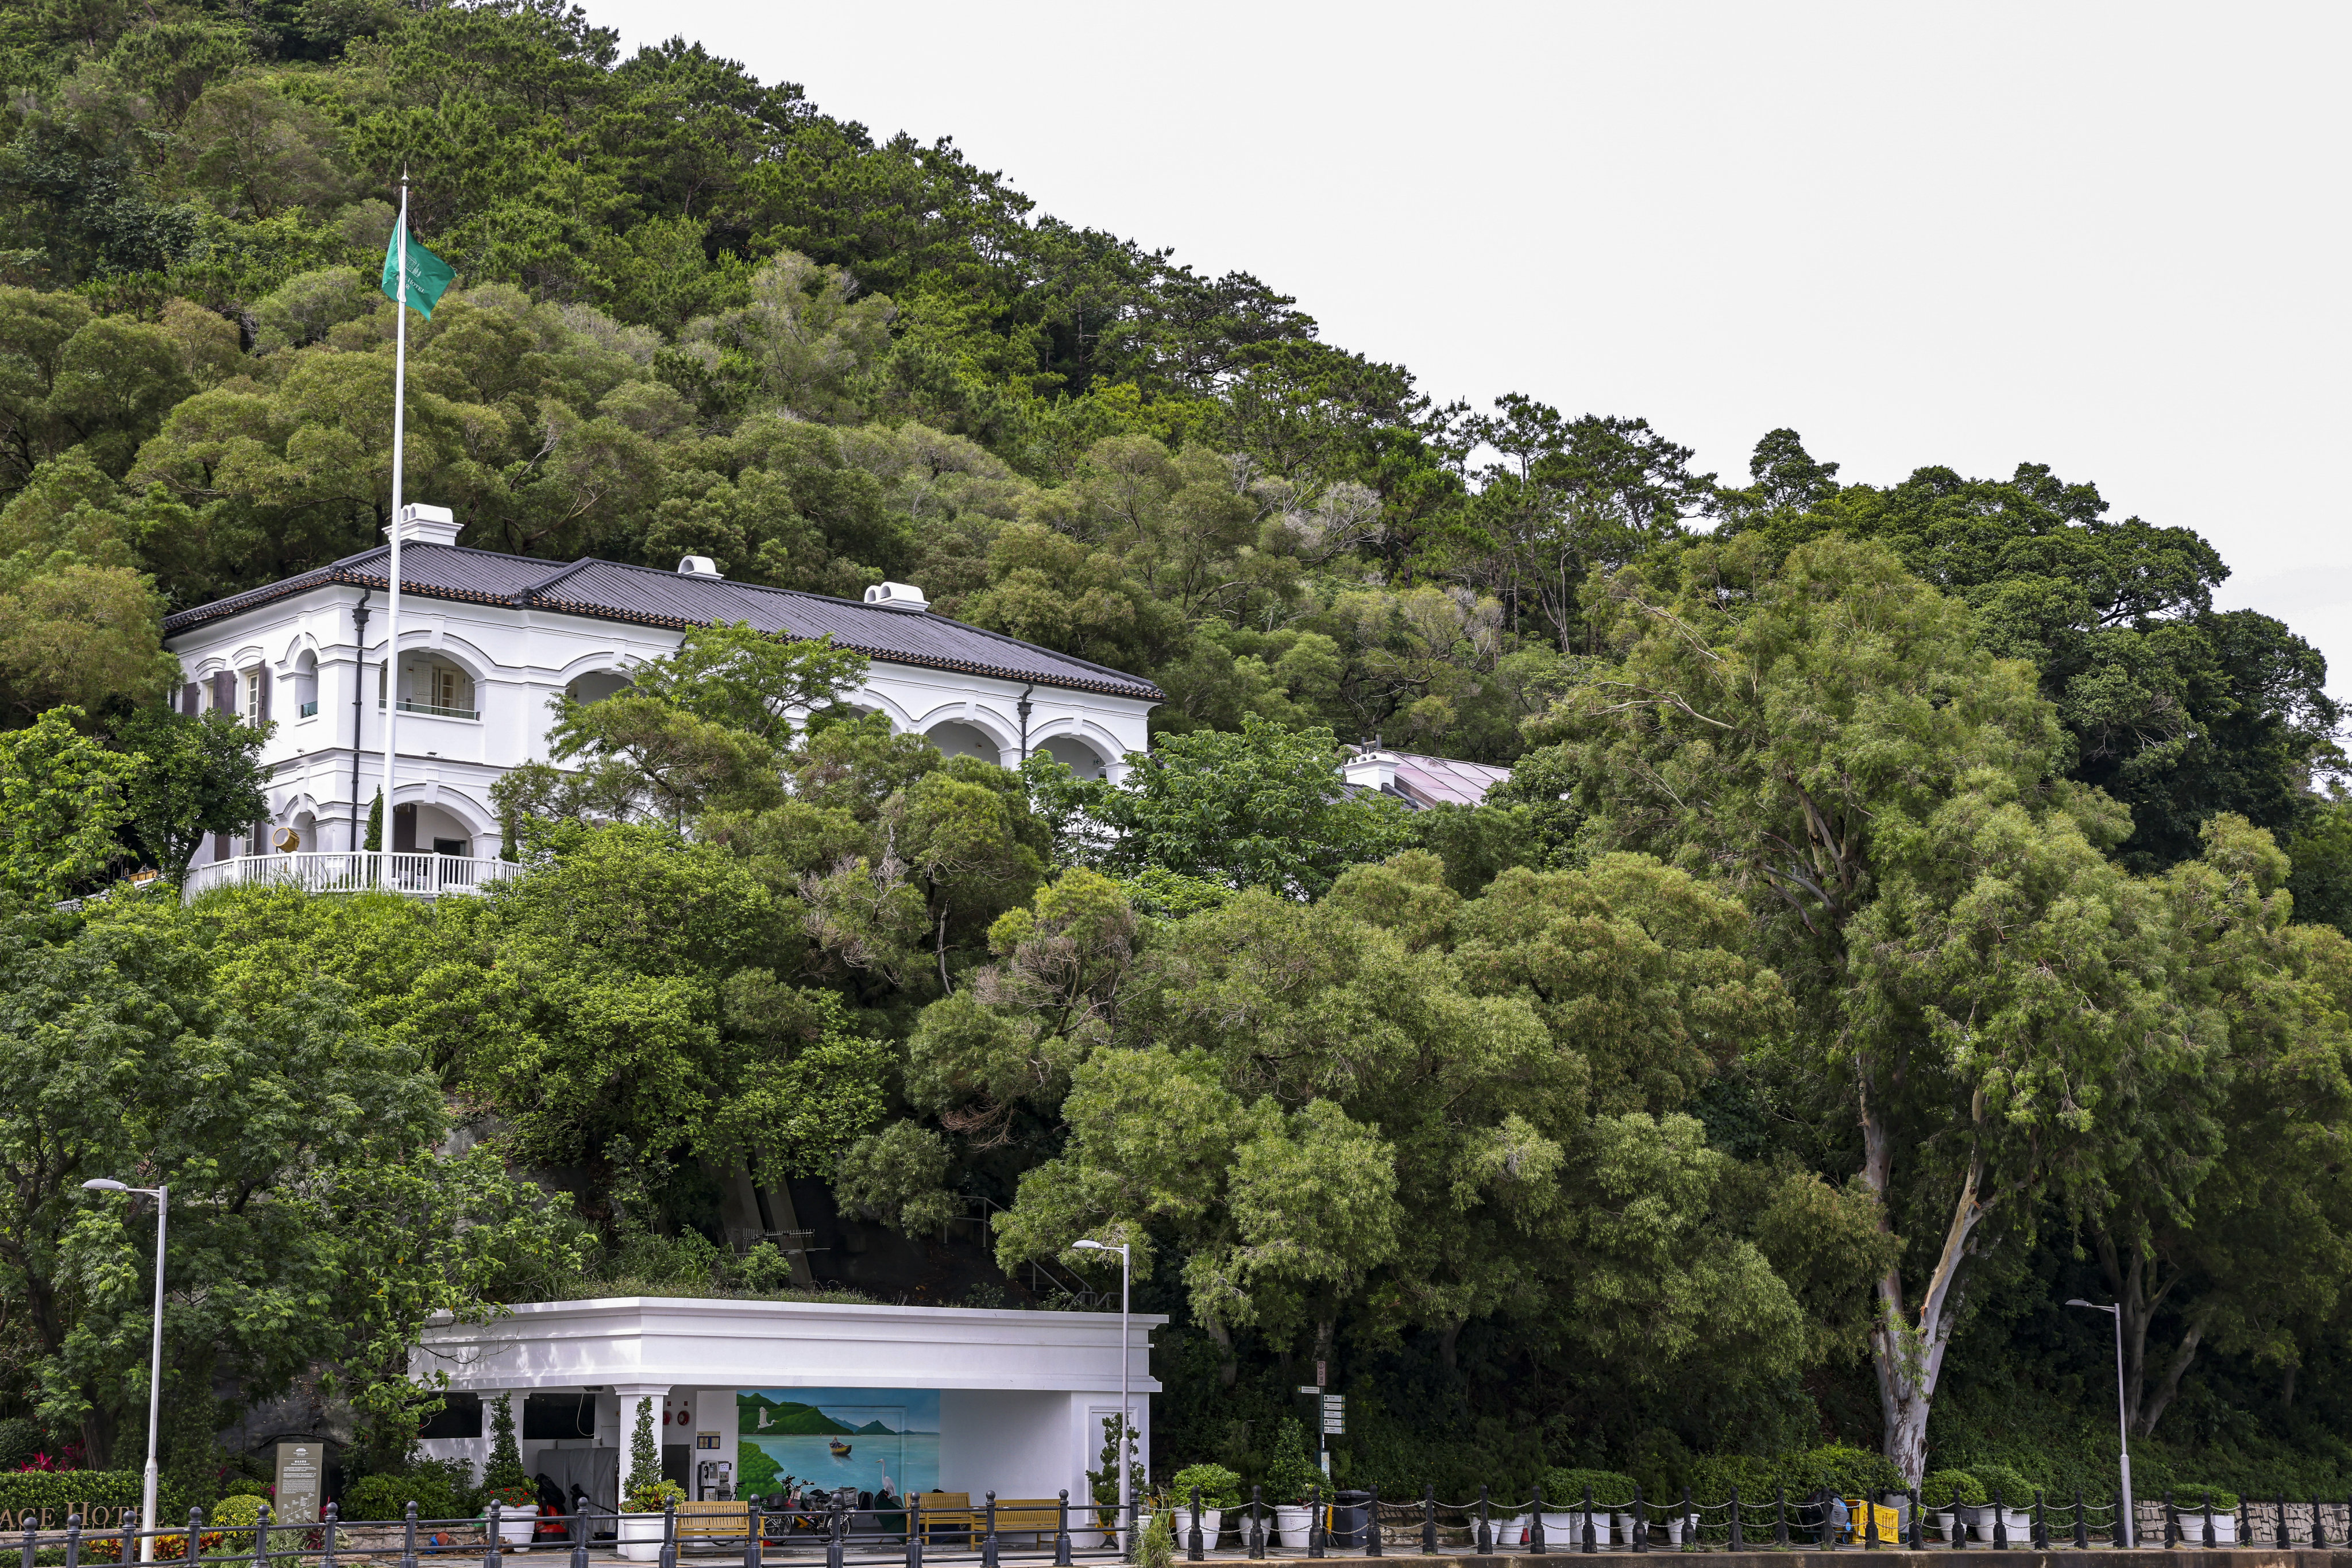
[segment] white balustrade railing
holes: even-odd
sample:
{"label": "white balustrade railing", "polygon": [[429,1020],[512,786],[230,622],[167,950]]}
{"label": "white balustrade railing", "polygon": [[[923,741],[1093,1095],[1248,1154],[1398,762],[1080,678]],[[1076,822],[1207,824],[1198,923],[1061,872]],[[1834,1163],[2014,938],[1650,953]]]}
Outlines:
{"label": "white balustrade railing", "polygon": [[445,893],[467,893],[520,873],[524,868],[502,859],[463,858],[425,853],[352,851],[256,855],[191,865],[183,884],[184,901],[221,887],[257,885],[289,887],[314,893],[380,890],[431,899]]}

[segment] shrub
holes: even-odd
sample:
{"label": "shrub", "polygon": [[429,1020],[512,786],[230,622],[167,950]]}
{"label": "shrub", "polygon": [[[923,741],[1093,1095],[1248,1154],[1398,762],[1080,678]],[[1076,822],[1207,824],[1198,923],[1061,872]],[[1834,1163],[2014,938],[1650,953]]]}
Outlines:
{"label": "shrub", "polygon": [[1748,1455],[1713,1455],[1696,1460],[1691,1468],[1690,1488],[1695,1502],[1716,1506],[1727,1501],[1735,1485],[1743,1501],[1751,1502],[1772,1499],[1779,1479],[1772,1462]]}
{"label": "shrub", "polygon": [[408,1501],[417,1503],[420,1521],[444,1521],[471,1518],[478,1510],[465,1461],[425,1461],[403,1471],[373,1473],[353,1483],[339,1504],[340,1518],[371,1522],[403,1520]]}
{"label": "shrub", "polygon": [[37,1510],[37,1521],[42,1529],[62,1529],[69,1513],[80,1513],[86,1527],[119,1521],[121,1509],[138,1505],[142,1488],[142,1475],[133,1471],[18,1471],[0,1475],[0,1510],[20,1524],[26,1510]]}
{"label": "shrub", "polygon": [[646,1513],[662,1512],[670,1503],[682,1503],[688,1500],[685,1489],[677,1483],[667,1479],[657,1479],[631,1488],[623,1501],[625,1511]]}
{"label": "shrub", "polygon": [[1958,1505],[1973,1506],[1985,1504],[1989,1500],[1986,1489],[1976,1478],[1965,1470],[1943,1469],[1928,1473],[1924,1479],[1920,1489],[1921,1505],[1925,1509],[1941,1510]]}
{"label": "shrub", "polygon": [[1276,1503],[1298,1503],[1327,1485],[1319,1467],[1308,1454],[1301,1422],[1287,1417],[1279,1424],[1264,1484],[1267,1499]]}
{"label": "shrub", "polygon": [[1171,1482],[1171,1497],[1174,1507],[1181,1510],[1190,1510],[1193,1488],[1200,1491],[1200,1505],[1203,1510],[1237,1508],[1241,1500],[1241,1479],[1237,1473],[1220,1464],[1203,1463],[1191,1466],[1177,1472]]}
{"label": "shrub", "polygon": [[1581,1507],[1589,1488],[1596,1507],[1630,1507],[1634,1485],[1632,1477],[1619,1472],[1596,1469],[1556,1468],[1546,1470],[1542,1479],[1542,1496],[1551,1508]]}
{"label": "shrub", "polygon": [[1898,1468],[1879,1453],[1847,1446],[1831,1445],[1786,1457],[1778,1463],[1779,1480],[1794,1495],[1808,1495],[1823,1488],[1847,1498],[1876,1497],[1905,1490],[1906,1481]]}
{"label": "shrub", "polygon": [[[501,1394],[492,1406],[493,1446],[485,1469],[484,1485],[503,1502],[512,1503],[528,1500],[529,1490],[517,1439],[510,1395]],[[525,1492],[525,1500],[520,1500],[507,1494],[519,1490]]]}
{"label": "shrub", "polygon": [[[225,1550],[230,1553],[251,1552],[254,1542],[254,1527],[268,1500],[249,1494],[241,1493],[220,1500],[206,1514],[206,1523],[223,1527],[219,1532]],[[247,1527],[240,1531],[230,1527],[240,1526]]]}
{"label": "shrub", "polygon": [[1167,1511],[1163,1510],[1153,1513],[1147,1528],[1134,1538],[1130,1560],[1140,1568],[1171,1568],[1176,1559],[1174,1540]]}
{"label": "shrub", "polygon": [[1982,1486],[1990,1500],[1998,1500],[2002,1506],[2012,1509],[2029,1509],[2039,1489],[2020,1471],[2010,1466],[1996,1462],[1980,1462],[1970,1467],[1970,1472]]}
{"label": "shrub", "polygon": [[2237,1492],[2200,1483],[2176,1485],[2173,1490],[2173,1500],[2179,1513],[2185,1517],[2193,1512],[2200,1516],[2209,1503],[2215,1514],[2235,1512],[2242,1500]]}

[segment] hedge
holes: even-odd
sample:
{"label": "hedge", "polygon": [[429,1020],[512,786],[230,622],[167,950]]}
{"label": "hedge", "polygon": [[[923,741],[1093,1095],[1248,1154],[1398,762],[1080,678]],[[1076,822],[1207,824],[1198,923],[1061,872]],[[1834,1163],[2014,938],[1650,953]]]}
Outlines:
{"label": "hedge", "polygon": [[63,1530],[68,1516],[79,1512],[86,1530],[120,1529],[126,1513],[134,1514],[142,1499],[142,1474],[126,1470],[73,1470],[0,1473],[0,1531],[19,1531],[29,1522],[43,1530]]}

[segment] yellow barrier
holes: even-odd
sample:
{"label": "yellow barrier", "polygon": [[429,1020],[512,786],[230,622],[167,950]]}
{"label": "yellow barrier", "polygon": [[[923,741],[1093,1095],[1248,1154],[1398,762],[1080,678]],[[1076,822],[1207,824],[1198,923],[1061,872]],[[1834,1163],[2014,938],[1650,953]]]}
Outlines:
{"label": "yellow barrier", "polygon": [[[1864,1543],[1870,1516],[1874,1514],[1877,1523],[1877,1538],[1882,1544],[1894,1544],[1900,1540],[1901,1511],[1895,1508],[1864,1501],[1858,1499],[1847,1499],[1851,1522],[1850,1542]],[[1864,1513],[1867,1508],[1871,1514]]]}

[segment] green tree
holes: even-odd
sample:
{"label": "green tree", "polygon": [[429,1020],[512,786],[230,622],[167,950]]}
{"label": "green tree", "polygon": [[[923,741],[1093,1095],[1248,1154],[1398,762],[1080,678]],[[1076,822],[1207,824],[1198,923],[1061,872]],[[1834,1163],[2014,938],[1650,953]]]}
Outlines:
{"label": "green tree", "polygon": [[58,901],[101,878],[120,852],[116,834],[130,814],[124,801],[135,770],[131,762],[75,729],[79,709],[53,709],[42,714],[30,729],[0,732],[0,898],[11,903],[40,904]]}
{"label": "green tree", "polygon": [[1843,1100],[1862,1129],[1855,1171],[1907,1253],[1879,1279],[1873,1341],[1888,1456],[1910,1476],[1921,1473],[1928,1414],[1974,1265],[1994,1244],[2030,1236],[2045,1191],[2096,1192],[2138,1156],[2141,1126],[2111,1085],[2193,1071],[2213,1025],[2180,1006],[2159,979],[2174,946],[2161,890],[2130,877],[2105,854],[2130,830],[2112,801],[2059,778],[2067,742],[2030,668],[1983,650],[1968,611],[1908,574],[1885,548],[1832,539],[1798,548],[1777,564],[1746,540],[1694,547],[1668,563],[1613,577],[1594,613],[1620,663],[1570,693],[1548,726],[1596,846],[1638,849],[1724,879],[1750,906],[1759,949],[1787,982],[1800,1024],[1787,1043],[1790,1073]]}
{"label": "green tree", "polygon": [[244,834],[270,815],[263,788],[268,772],[257,760],[268,732],[217,709],[194,718],[152,707],[137,710],[115,727],[115,741],[132,761],[124,795],[127,826],[139,848],[169,883],[178,886],[206,834]]}

